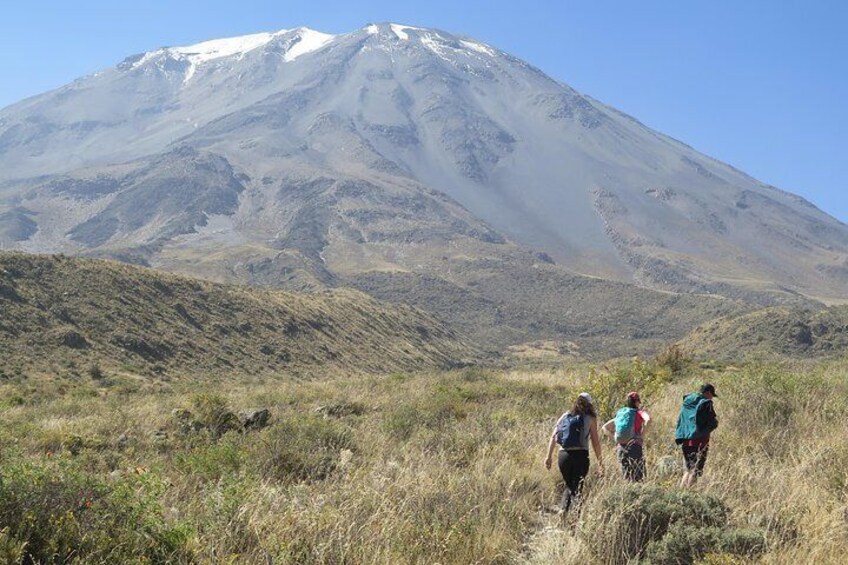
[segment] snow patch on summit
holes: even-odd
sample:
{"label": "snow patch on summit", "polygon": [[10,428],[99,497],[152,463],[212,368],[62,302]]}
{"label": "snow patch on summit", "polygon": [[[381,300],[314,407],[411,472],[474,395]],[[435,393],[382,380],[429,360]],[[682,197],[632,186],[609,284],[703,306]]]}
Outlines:
{"label": "snow patch on summit", "polygon": [[460,40],[460,43],[465,47],[474,51],[491,56],[495,56],[496,54],[495,50],[487,46],[480,43],[469,41],[464,40]]}
{"label": "snow patch on summit", "polygon": [[266,32],[235,37],[211,40],[187,46],[167,48],[163,50],[175,55],[181,55],[195,65],[221,58],[244,54],[265,45],[277,37],[289,32],[291,30],[282,30],[272,33]]}
{"label": "snow patch on summit", "polygon": [[407,26],[396,24],[390,24],[390,28],[393,33],[401,40],[408,40],[409,36],[406,32],[406,30],[425,31],[421,28],[411,26]]}
{"label": "snow patch on summit", "polygon": [[133,64],[132,68],[137,68],[161,57],[168,57],[189,63],[183,83],[187,83],[195,74],[199,66],[215,60],[231,57],[242,57],[247,53],[262,47],[280,37],[288,35],[292,38],[283,57],[284,61],[291,62],[303,55],[321,49],[337,36],[302,27],[292,30],[286,29],[275,32],[266,32],[234,37],[211,40],[187,46],[161,48],[147,53]]}
{"label": "snow patch on summit", "polygon": [[451,39],[447,39],[435,32],[425,32],[418,35],[423,45],[436,55],[447,62],[456,66],[460,66],[456,58],[457,54],[462,54],[469,55],[485,62],[487,66],[490,64],[483,55],[493,58],[498,54],[494,49],[479,43],[470,41],[463,40],[455,41]]}
{"label": "snow patch on summit", "polygon": [[420,38],[423,45],[424,45],[438,56],[448,62],[453,63],[453,62],[445,51],[442,47],[430,34],[426,34]]}
{"label": "snow patch on summit", "polygon": [[284,59],[287,63],[303,55],[320,49],[333,40],[336,36],[331,34],[327,34],[315,31],[308,28],[301,28],[299,31],[300,38],[285,54]]}

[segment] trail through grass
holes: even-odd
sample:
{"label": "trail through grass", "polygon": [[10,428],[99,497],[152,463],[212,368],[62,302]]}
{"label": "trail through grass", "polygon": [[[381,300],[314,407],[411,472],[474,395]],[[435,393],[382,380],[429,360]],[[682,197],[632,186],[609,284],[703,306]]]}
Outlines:
{"label": "trail through grass", "polygon": [[[848,549],[848,432],[842,424],[848,414],[848,365],[841,363],[793,368],[754,364],[715,368],[686,365],[675,374],[665,366],[635,361],[605,367],[500,372],[477,369],[440,373],[300,381],[283,377],[240,382],[176,380],[169,383],[120,377],[63,379],[30,377],[7,379],[2,385],[0,445],[0,551],[11,563],[29,553],[35,562],[263,563],[273,558],[275,563],[622,563],[639,556],[652,562],[734,563],[743,558],[767,563],[838,562]],[[617,472],[612,446],[605,446],[608,475],[589,479],[581,514],[562,520],[549,510],[558,502],[558,471],[546,471],[541,463],[552,424],[581,389],[597,395],[604,419],[635,382],[655,420],[647,441],[649,495],[630,494]],[[705,476],[694,496],[719,501],[721,522],[705,533],[694,532],[685,521],[660,519],[678,502],[679,454],[671,439],[680,399],[706,377],[715,383],[721,395],[716,405],[720,420]],[[224,412],[267,407],[273,415],[269,427],[249,433],[216,429]],[[646,532],[635,528],[628,516],[648,516],[658,527]],[[622,541],[626,532],[645,537],[640,544]],[[658,503],[624,505],[615,496]],[[185,409],[198,424],[186,425]]]}

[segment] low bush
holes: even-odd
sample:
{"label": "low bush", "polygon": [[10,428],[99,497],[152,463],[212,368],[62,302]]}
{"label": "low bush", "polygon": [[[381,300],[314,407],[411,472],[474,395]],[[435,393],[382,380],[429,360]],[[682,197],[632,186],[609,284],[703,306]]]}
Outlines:
{"label": "low bush", "polygon": [[179,469],[190,475],[205,480],[217,480],[223,477],[237,474],[246,466],[246,455],[241,436],[234,434],[229,434],[219,441],[201,445],[189,452],[178,453],[175,460]]}
{"label": "low bush", "polygon": [[241,428],[241,423],[236,415],[229,409],[226,399],[218,395],[205,393],[196,395],[192,399],[193,414],[197,422],[212,433],[215,437],[219,437],[229,431],[236,430]]}
{"label": "low bush", "polygon": [[88,368],[88,374],[92,379],[97,380],[101,380],[105,378],[105,374],[100,365],[96,363],[92,363]]}
{"label": "low bush", "polygon": [[767,550],[767,541],[762,531],[746,528],[732,528],[725,530],[721,533],[719,547],[726,554],[749,557],[753,557],[762,553]]}
{"label": "low bush", "polygon": [[692,361],[684,350],[678,344],[674,344],[669,346],[656,355],[655,361],[658,366],[666,369],[675,375],[680,373]]}
{"label": "low bush", "polygon": [[115,482],[105,482],[83,472],[70,459],[39,463],[16,458],[6,460],[0,470],[0,521],[5,527],[0,546],[7,555],[23,547],[23,563],[68,563],[72,562],[121,563],[160,562],[186,563],[193,561],[188,546],[193,533],[184,525],[165,523],[159,498],[164,485],[151,476],[131,476]]}
{"label": "low bush", "polygon": [[660,538],[649,543],[645,552],[645,561],[651,565],[688,565],[694,563],[703,556],[711,552],[720,551],[721,529],[713,527],[699,527],[678,522],[670,526],[665,535]]}
{"label": "low bush", "polygon": [[755,530],[711,527],[701,527],[678,522],[673,524],[662,538],[649,544],[645,553],[645,561],[652,565],[688,565],[700,562],[707,555],[712,554],[735,558],[745,558],[749,560],[766,551],[766,542],[763,533]]}
{"label": "low bush", "polygon": [[691,563],[711,551],[719,550],[729,554],[754,554],[765,549],[764,535],[758,532],[728,528],[729,509],[722,501],[713,496],[686,490],[670,490],[656,485],[628,485],[612,488],[603,495],[591,517],[582,522],[581,534],[598,560],[604,563],[617,563],[646,556],[652,564]]}

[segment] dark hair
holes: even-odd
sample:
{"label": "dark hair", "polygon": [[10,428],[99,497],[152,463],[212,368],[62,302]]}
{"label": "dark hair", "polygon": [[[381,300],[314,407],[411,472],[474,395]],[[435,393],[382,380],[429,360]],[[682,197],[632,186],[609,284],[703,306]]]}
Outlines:
{"label": "dark hair", "polygon": [[593,404],[587,400],[584,396],[578,396],[573,405],[571,410],[571,414],[576,415],[588,415],[596,418],[596,413]]}
{"label": "dark hair", "polygon": [[629,395],[628,396],[626,400],[626,406],[629,408],[636,409],[637,407],[637,403],[641,401],[640,400]]}

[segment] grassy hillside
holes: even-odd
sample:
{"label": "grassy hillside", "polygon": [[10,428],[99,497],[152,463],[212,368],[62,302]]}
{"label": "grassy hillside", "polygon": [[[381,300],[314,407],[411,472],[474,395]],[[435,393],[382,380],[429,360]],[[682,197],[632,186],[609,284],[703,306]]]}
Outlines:
{"label": "grassy hillside", "polygon": [[681,341],[681,347],[697,356],[721,359],[732,359],[744,356],[758,356],[792,358],[813,358],[845,356],[848,352],[848,305],[818,310],[811,310],[782,307],[773,307],[744,314],[719,318],[705,323],[697,328]]}
{"label": "grassy hillside", "polygon": [[[451,372],[302,381],[272,378],[237,381],[211,395],[207,381],[189,379],[140,386],[133,390],[85,378],[56,385],[54,380],[7,378],[0,385],[0,558],[12,564],[28,552],[41,561],[103,563],[540,563],[621,563],[640,554],[644,563],[839,563],[848,550],[848,480],[848,433],[840,423],[847,417],[848,367],[843,363],[796,370],[754,364],[737,369],[686,368],[676,375],[661,366],[636,361],[603,369],[497,373],[473,369]],[[606,418],[629,388],[638,386],[655,423],[647,437],[648,483],[642,488],[627,487],[618,475],[612,447],[606,446],[607,475],[590,475],[582,514],[563,521],[550,510],[558,501],[558,472],[545,470],[541,462],[552,424],[579,390],[591,390]],[[713,438],[706,475],[691,494],[677,489],[680,458],[671,436],[681,397],[705,377],[716,383],[720,396],[716,406],[721,424]],[[209,426],[229,411],[260,407],[271,410],[270,426],[258,431],[215,433]],[[701,511],[707,527],[693,527],[689,519]]]}
{"label": "grassy hillside", "polygon": [[331,291],[314,294],[299,294],[224,286],[112,262],[0,252],[0,348],[3,352],[0,376],[41,371],[72,377],[87,373],[101,376],[106,373],[214,376],[287,372],[333,371],[378,372],[451,366],[475,355],[475,351],[431,316],[409,307],[383,304],[356,291]]}
{"label": "grassy hillside", "polygon": [[350,278],[347,283],[382,300],[410,304],[432,312],[477,343],[499,350],[508,346],[539,340],[571,341],[576,344],[575,353],[585,358],[600,360],[617,355],[646,354],[682,337],[699,324],[718,317],[747,310],[751,307],[732,300],[699,295],[662,292],[616,282],[569,274],[562,269],[526,256],[523,263],[489,260],[457,261],[450,279],[439,276],[424,276],[413,273],[373,272]]}

